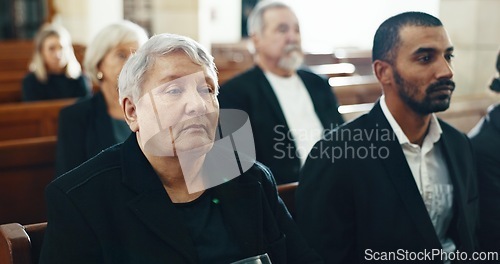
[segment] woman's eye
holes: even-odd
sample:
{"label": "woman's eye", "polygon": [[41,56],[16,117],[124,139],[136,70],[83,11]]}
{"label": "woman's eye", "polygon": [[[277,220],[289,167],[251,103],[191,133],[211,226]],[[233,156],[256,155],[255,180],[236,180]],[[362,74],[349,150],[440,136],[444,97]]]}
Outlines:
{"label": "woman's eye", "polygon": [[127,59],[127,54],[123,53],[124,52],[121,52],[117,53],[117,56],[121,59]]}
{"label": "woman's eye", "polygon": [[208,94],[212,93],[212,90],[210,86],[205,86],[198,88],[198,91],[202,94]]}
{"label": "woman's eye", "polygon": [[178,87],[173,87],[175,88],[170,88],[165,92],[168,94],[174,95],[182,93],[182,89]]}

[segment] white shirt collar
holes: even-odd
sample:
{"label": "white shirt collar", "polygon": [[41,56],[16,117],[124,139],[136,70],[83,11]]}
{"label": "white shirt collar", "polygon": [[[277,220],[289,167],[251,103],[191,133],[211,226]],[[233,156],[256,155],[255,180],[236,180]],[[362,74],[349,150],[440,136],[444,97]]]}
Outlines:
{"label": "white shirt collar", "polygon": [[[399,125],[394,118],[387,106],[385,99],[385,95],[382,95],[379,101],[382,111],[384,115],[388,121],[391,127],[398,139],[400,145],[407,144],[412,144],[404,133]],[[428,132],[426,136],[426,139],[433,143],[437,142],[439,140],[442,133],[442,130],[435,114],[433,113],[431,116],[430,124]]]}

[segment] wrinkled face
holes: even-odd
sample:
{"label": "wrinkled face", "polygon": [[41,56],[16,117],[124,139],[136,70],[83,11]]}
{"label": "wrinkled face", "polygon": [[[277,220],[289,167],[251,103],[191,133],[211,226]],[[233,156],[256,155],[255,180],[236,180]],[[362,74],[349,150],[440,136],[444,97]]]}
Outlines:
{"label": "wrinkled face", "polygon": [[447,34],[443,27],[426,27],[408,26],[400,29],[400,34],[401,44],[396,54],[393,68],[394,79],[400,98],[413,110],[417,113],[425,115],[427,114],[446,110],[449,106],[453,90],[454,91],[455,85],[452,80],[453,74],[451,63],[453,56],[453,47]]}
{"label": "wrinkled face", "polygon": [[138,136],[144,150],[150,154],[158,156],[176,156],[180,153],[197,149],[205,153],[211,148],[214,141],[219,111],[219,106],[215,94],[216,88],[213,81],[207,74],[203,66],[195,64],[183,51],[177,51],[166,56],[157,58],[151,70],[146,73],[141,97],[136,104],[136,109],[138,124]]}
{"label": "wrinkled face", "polygon": [[55,35],[51,35],[46,37],[42,44],[41,49],[41,54],[46,66],[48,73],[58,73],[66,66],[67,62],[66,58],[63,55],[63,47],[59,37]]}
{"label": "wrinkled face", "polygon": [[272,8],[265,11],[263,17],[263,30],[261,34],[256,34],[254,37],[254,45],[259,55],[269,60],[277,62],[280,68],[294,70],[299,67],[303,60],[303,54],[301,48],[301,39],[300,30],[297,18],[293,12],[287,8]]}

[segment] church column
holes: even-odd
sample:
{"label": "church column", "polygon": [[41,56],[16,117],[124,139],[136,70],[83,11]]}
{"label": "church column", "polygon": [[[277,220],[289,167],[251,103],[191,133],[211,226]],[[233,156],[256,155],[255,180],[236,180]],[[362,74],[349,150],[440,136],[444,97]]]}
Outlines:
{"label": "church column", "polygon": [[72,37],[74,43],[85,45],[88,45],[93,36],[94,36],[104,27],[123,18],[123,0],[108,0],[104,1],[100,0],[87,0],[83,1],[79,0],[53,0],[56,15],[52,18],[54,23],[59,23],[68,29]]}
{"label": "church column", "polygon": [[166,33],[173,33],[187,36],[199,42],[209,50],[210,50],[210,0],[196,0],[174,1],[152,0],[152,11],[151,22],[153,34]]}
{"label": "church column", "polygon": [[455,73],[454,79],[457,85],[456,94],[486,93],[494,73],[496,72],[495,63],[500,46],[500,16],[497,14],[500,9],[500,1],[496,0],[440,0],[440,17],[455,47],[455,59],[453,64]]}

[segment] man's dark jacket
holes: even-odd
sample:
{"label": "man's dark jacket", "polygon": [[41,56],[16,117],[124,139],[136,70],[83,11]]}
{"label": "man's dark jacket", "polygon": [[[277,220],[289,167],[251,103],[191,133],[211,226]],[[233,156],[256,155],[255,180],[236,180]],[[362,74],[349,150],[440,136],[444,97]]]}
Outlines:
{"label": "man's dark jacket", "polygon": [[[278,184],[287,183],[297,181],[300,169],[300,159],[296,154],[297,147],[291,134],[281,107],[271,85],[260,68],[256,66],[242,74],[237,76],[221,86],[219,100],[221,109],[239,109],[245,111],[249,116],[252,128],[256,151],[256,159],[270,168]],[[309,93],[316,113],[325,130],[329,130],[343,123],[343,119],[339,113],[336,98],[327,82],[319,76],[308,71],[298,70],[297,74],[303,82]]]}

